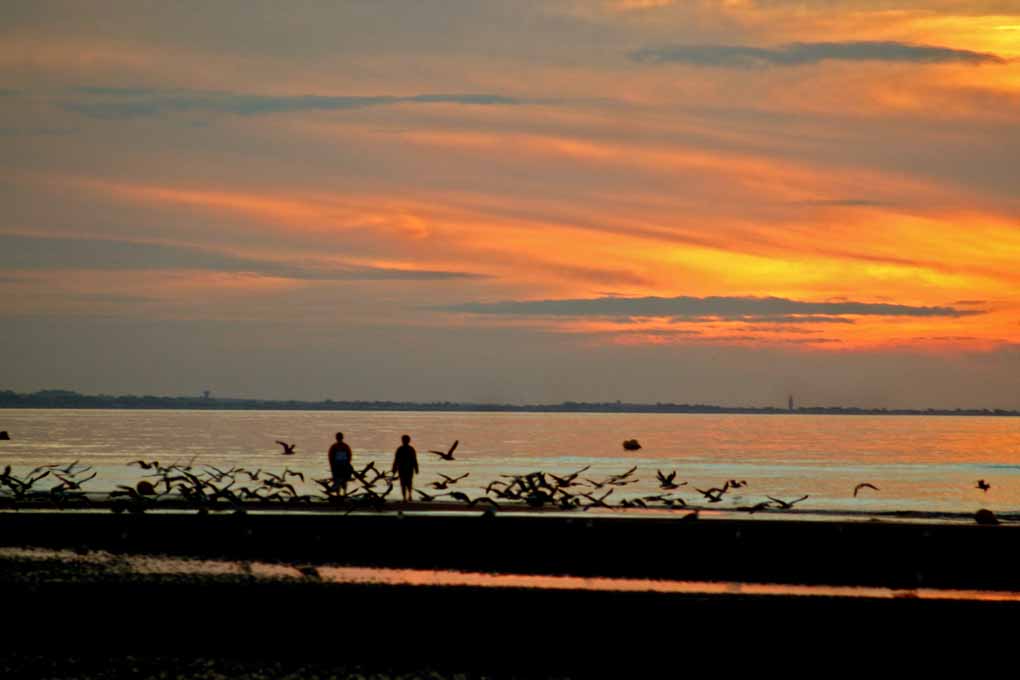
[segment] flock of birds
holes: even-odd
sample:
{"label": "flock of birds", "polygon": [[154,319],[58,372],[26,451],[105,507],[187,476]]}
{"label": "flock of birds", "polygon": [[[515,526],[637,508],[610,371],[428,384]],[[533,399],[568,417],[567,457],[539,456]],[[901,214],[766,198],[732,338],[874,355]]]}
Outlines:
{"label": "flock of birds", "polygon": [[[294,483],[306,484],[304,473],[286,468],[283,472],[237,467],[223,469],[210,465],[195,466],[139,460],[129,462],[145,474],[134,486],[120,485],[104,496],[112,511],[142,512],[157,505],[194,508],[199,510],[256,507],[278,504],[311,505],[325,501],[339,505],[348,512],[360,509],[382,509],[393,490],[397,475],[376,468],[374,461],[353,470],[350,487],[341,489],[329,478],[310,480],[319,486],[319,494],[306,493]],[[609,500],[619,490],[639,482],[636,465],[622,473],[596,479],[586,475],[589,465],[568,474],[560,475],[539,471],[516,475],[503,474],[483,487],[485,493],[473,497],[456,486],[471,474],[467,472],[454,476],[442,473],[426,485],[428,491],[414,489],[419,502],[430,503],[444,499],[471,507],[484,506],[489,512],[501,509],[505,503],[530,507],[575,510],[633,508],[690,509],[695,518],[699,509],[676,493],[690,482],[676,479],[679,472],[656,470],[657,492]],[[88,495],[82,485],[98,476],[94,468],[76,461],[66,465],[41,465],[19,477],[8,464],[0,475],[0,500],[13,505],[29,502],[68,507],[92,505],[97,494]],[[692,489],[702,496],[704,504],[719,504],[732,491],[748,487],[747,480],[728,479],[719,486]],[[790,510],[810,496],[787,499],[766,495],[765,500],[733,508],[752,513],[768,510]],[[456,461],[454,454],[460,444],[458,439],[446,451],[429,450],[442,461]],[[880,491],[878,486],[864,481],[853,488],[855,498],[865,489]],[[277,440],[285,455],[295,455],[296,445]],[[628,451],[641,446],[634,439],[623,442]],[[987,492],[991,484],[979,479],[976,488]]]}

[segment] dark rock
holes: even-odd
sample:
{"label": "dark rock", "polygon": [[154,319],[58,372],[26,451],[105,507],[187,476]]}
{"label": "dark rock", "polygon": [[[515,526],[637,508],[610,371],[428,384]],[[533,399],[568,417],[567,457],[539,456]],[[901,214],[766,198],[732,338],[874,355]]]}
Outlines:
{"label": "dark rock", "polygon": [[998,525],[999,522],[994,513],[987,509],[980,509],[975,514],[975,520],[978,524],[987,525]]}

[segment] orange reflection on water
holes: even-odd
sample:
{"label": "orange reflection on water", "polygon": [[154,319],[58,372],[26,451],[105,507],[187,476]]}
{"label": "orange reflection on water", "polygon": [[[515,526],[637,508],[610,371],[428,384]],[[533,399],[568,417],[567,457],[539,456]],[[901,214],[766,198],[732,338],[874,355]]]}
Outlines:
{"label": "orange reflection on water", "polygon": [[162,556],[118,555],[98,551],[80,555],[72,551],[35,548],[3,547],[0,551],[0,560],[59,560],[71,565],[87,564],[124,574],[191,576],[239,576],[267,579],[301,580],[310,578],[336,584],[363,584],[401,586],[497,588],[522,588],[535,590],[605,592],[640,592],[705,596],[803,597],[947,600],[1002,602],[1020,602],[1020,592],[920,588],[911,590],[872,587],[697,581],[486,573],[437,570],[340,566],[295,566],[273,563],[218,560],[201,560]]}
{"label": "orange reflection on water", "polygon": [[693,595],[789,596],[808,597],[842,597],[888,599],[905,597],[930,600],[1007,601],[1020,601],[1020,593],[1000,591],[924,589],[904,590],[875,587],[751,583],[700,581],[682,581],[618,578],[510,574],[428,570],[349,567],[322,567],[317,570],[323,580],[338,583],[458,587],[519,588],[542,590],[577,590],[599,592],[646,592]]}

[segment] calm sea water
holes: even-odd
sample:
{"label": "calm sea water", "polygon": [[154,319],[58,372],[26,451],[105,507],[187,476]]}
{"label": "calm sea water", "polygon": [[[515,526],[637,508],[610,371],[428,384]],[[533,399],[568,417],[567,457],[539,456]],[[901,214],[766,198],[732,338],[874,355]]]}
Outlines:
{"label": "calm sea water", "polygon": [[[440,472],[453,475],[471,472],[458,486],[473,494],[498,475],[540,471],[561,474],[590,464],[586,476],[597,479],[637,466],[640,483],[616,490],[615,499],[658,492],[655,470],[678,470],[678,478],[690,482],[676,493],[689,502],[704,502],[693,487],[719,486],[727,479],[747,480],[749,484],[712,507],[722,509],[754,504],[768,495],[788,499],[810,494],[798,509],[843,512],[911,511],[937,513],[972,513],[981,506],[1002,514],[1020,511],[1020,418],[770,415],[462,413],[403,412],[0,410],[0,430],[8,430],[13,440],[0,442],[0,458],[17,469],[78,460],[96,467],[100,474],[85,487],[94,492],[141,479],[142,471],[126,464],[135,459],[281,470],[287,466],[312,478],[329,476],[325,454],[337,430],[344,431],[360,467],[370,461],[387,468],[402,433],[411,434],[423,472],[416,486],[423,487]],[[460,439],[455,461],[447,462],[425,452],[429,449],[445,449]],[[283,457],[277,439],[297,443],[296,455]],[[644,447],[635,453],[622,450],[621,441],[636,437]],[[866,489],[855,499],[852,490],[860,481],[877,485],[880,491]],[[986,493],[974,487],[979,477],[992,485]]]}

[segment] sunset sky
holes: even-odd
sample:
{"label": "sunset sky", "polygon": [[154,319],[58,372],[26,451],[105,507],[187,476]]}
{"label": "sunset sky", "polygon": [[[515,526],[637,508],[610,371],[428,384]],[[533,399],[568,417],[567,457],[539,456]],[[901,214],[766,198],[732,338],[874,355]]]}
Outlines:
{"label": "sunset sky", "polygon": [[790,392],[804,405],[1020,408],[1020,0],[495,0],[296,2],[56,2],[4,1],[0,20],[0,389],[170,394],[300,398],[537,402],[623,400],[783,406]]}

